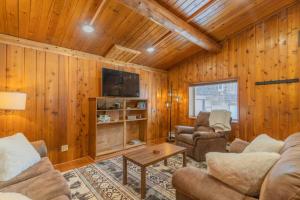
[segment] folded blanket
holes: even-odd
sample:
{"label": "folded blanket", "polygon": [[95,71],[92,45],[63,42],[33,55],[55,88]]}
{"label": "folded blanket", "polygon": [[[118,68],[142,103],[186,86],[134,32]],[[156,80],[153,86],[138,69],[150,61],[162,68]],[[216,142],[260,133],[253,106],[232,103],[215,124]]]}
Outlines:
{"label": "folded blanket", "polygon": [[211,111],[209,119],[209,126],[215,129],[215,132],[230,131],[231,129],[230,121],[231,117],[231,112],[224,110],[215,110]]}

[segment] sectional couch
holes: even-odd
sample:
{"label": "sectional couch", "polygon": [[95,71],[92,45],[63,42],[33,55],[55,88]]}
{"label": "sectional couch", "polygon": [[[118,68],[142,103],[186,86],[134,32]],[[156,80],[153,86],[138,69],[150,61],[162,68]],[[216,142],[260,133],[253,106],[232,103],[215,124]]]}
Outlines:
{"label": "sectional couch", "polygon": [[47,156],[47,149],[45,143],[42,141],[38,141],[32,143],[32,144],[38,152],[42,158],[39,162],[9,181],[1,182],[0,180],[0,192],[9,192],[20,193],[34,200],[70,200],[70,190],[68,185],[66,181],[59,171],[55,170],[52,164]]}

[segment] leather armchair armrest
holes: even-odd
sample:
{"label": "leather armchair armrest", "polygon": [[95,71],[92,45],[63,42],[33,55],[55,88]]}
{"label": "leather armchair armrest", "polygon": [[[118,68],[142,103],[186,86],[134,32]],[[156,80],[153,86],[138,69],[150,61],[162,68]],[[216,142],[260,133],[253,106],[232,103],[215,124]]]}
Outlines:
{"label": "leather armchair armrest", "polygon": [[38,140],[40,141],[31,142],[32,145],[37,151],[40,155],[42,157],[47,157],[47,148],[45,142],[42,140]]}
{"label": "leather armchair armrest", "polygon": [[246,196],[242,194],[231,188],[220,181],[207,174],[206,172],[194,167],[185,167],[187,168],[182,168],[176,171],[173,176],[172,181],[173,185],[178,193],[183,194],[191,199],[212,200],[244,200]]}
{"label": "leather armchair armrest", "polygon": [[229,150],[230,153],[239,153],[243,152],[243,151],[249,144],[249,142],[236,138],[230,145]]}
{"label": "leather armchair armrest", "polygon": [[218,138],[225,137],[225,136],[224,132],[210,132],[200,131],[196,131],[195,133],[194,131],[193,137],[194,141],[196,139],[209,139]]}
{"label": "leather armchair armrest", "polygon": [[190,126],[176,126],[175,128],[175,132],[176,134],[187,133],[193,134],[195,130],[195,128]]}

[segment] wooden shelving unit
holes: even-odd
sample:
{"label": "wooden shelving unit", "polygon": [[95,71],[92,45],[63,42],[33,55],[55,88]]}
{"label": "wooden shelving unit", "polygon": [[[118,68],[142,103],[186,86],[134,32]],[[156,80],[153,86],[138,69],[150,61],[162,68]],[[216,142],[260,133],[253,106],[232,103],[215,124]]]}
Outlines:
{"label": "wooden shelving unit", "polygon": [[[127,149],[132,148],[146,144],[147,131],[148,104],[147,99],[135,98],[120,98],[98,97],[88,99],[89,100],[89,155],[94,159],[98,156],[108,154]],[[105,119],[104,114],[111,119],[107,121],[100,121]],[[139,141],[139,143],[133,143],[133,141]]]}
{"label": "wooden shelving unit", "polygon": [[110,124],[123,123],[124,121],[125,120],[120,120],[118,121],[104,122],[97,122],[97,125],[101,125]]}
{"label": "wooden shelving unit", "polygon": [[130,122],[139,121],[143,121],[148,119],[146,118],[142,118],[140,119],[130,120],[126,120],[126,122]]}

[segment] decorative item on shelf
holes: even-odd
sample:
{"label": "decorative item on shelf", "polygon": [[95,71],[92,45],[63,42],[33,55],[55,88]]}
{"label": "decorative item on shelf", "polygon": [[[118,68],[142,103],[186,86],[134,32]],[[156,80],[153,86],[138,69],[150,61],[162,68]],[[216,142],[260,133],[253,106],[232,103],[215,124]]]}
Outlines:
{"label": "decorative item on shelf", "polygon": [[116,109],[120,109],[121,107],[121,103],[117,102],[118,103],[114,103],[114,108]]}
{"label": "decorative item on shelf", "polygon": [[107,109],[106,106],[106,102],[98,101],[97,104],[97,110],[106,110]]}
{"label": "decorative item on shelf", "polygon": [[127,118],[129,120],[136,120],[137,118],[137,116],[135,115],[128,115]]}
{"label": "decorative item on shelf", "polygon": [[110,110],[112,111],[107,111],[106,114],[107,115],[110,117],[111,121],[119,121],[120,117],[120,115],[119,111],[115,110]]}
{"label": "decorative item on shelf", "polygon": [[107,115],[101,115],[98,117],[98,121],[102,122],[100,123],[110,122],[111,121],[111,117]]}
{"label": "decorative item on shelf", "polygon": [[138,139],[134,139],[130,141],[127,143],[130,145],[137,145],[142,143],[142,141]]}
{"label": "decorative item on shelf", "polygon": [[0,92],[0,110],[25,110],[26,108],[26,99],[27,95],[25,93],[17,92]]}
{"label": "decorative item on shelf", "polygon": [[167,108],[169,111],[169,125],[168,140],[169,142],[173,142],[175,139],[174,132],[172,130],[172,107],[174,99],[177,103],[179,103],[181,99],[177,92],[173,89],[172,83],[171,83],[169,88],[168,95],[168,99],[165,104]]}
{"label": "decorative item on shelf", "polygon": [[137,115],[136,116],[137,119],[142,119],[142,114],[139,114]]}
{"label": "decorative item on shelf", "polygon": [[141,101],[137,103],[137,108],[140,109],[146,109],[146,102],[142,101]]}

